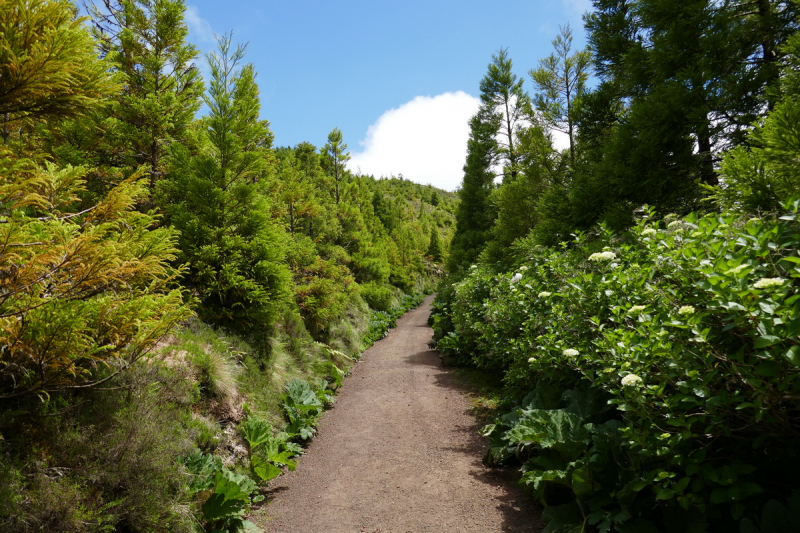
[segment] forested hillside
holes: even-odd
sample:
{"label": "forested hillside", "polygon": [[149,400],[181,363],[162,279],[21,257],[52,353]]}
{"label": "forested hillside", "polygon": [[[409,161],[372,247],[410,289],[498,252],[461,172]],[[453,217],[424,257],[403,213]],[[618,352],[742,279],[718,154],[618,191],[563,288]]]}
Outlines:
{"label": "forested hillside", "polygon": [[0,528],[4,531],[242,531],[253,527],[243,517],[260,496],[257,486],[292,467],[351,363],[439,280],[454,226],[455,195],[398,178],[376,179],[347,171],[348,147],[335,127],[324,146],[275,147],[269,122],[262,119],[257,74],[233,35],[219,36],[217,50],[208,56],[209,79],[200,77],[198,50],[187,41],[186,6],[182,0],[105,0],[90,5],[87,18],[68,0],[10,0],[0,3],[0,346]]}
{"label": "forested hillside", "polygon": [[[589,44],[586,50],[575,50],[569,26],[555,36],[553,53],[529,70],[529,80],[517,76],[507,49],[496,52],[480,85],[482,107],[472,120],[468,154],[448,268],[451,277],[440,288],[433,319],[436,345],[447,361],[502,378],[501,415],[483,431],[491,441],[485,460],[490,465],[513,465],[545,508],[546,532],[794,532],[800,517],[800,416],[800,226],[798,220],[800,205],[800,4],[793,1],[738,2],[631,0],[596,0],[584,18]],[[556,131],[567,141],[564,150],[553,147]]]}

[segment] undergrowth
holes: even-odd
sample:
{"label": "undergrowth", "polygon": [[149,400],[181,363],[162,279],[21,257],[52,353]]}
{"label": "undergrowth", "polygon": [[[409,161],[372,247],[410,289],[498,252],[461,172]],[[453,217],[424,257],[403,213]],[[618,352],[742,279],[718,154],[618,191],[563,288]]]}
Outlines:
{"label": "undergrowth", "polygon": [[139,532],[254,531],[258,529],[246,519],[262,500],[266,485],[286,469],[293,469],[325,408],[330,405],[349,368],[364,349],[386,334],[397,318],[421,301],[421,296],[405,296],[388,313],[371,310],[358,299],[328,329],[323,341],[311,337],[297,314],[287,311],[267,338],[228,333],[193,319],[176,331],[157,351],[104,388],[53,395],[47,404],[33,399],[0,410],[0,530],[14,532],[80,532],[121,531]]}
{"label": "undergrowth", "polygon": [[504,375],[505,396],[513,405],[484,431],[493,441],[486,460],[493,464],[519,464],[527,484],[546,507],[547,532],[661,532],[772,531],[796,512],[798,480],[800,361],[800,257],[799,201],[791,201],[779,217],[748,218],[732,212],[655,220],[652,211],[643,210],[638,225],[622,235],[602,228],[559,249],[518,245],[519,264],[511,272],[498,272],[486,265],[476,265],[463,280],[440,292],[433,319],[437,348],[452,362]]}

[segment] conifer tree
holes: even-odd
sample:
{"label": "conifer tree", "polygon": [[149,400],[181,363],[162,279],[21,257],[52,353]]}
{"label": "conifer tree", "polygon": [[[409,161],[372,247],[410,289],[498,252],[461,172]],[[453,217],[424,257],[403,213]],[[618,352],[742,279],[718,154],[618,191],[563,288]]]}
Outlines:
{"label": "conifer tree", "polygon": [[516,138],[518,130],[530,111],[530,98],[524,90],[523,85],[524,80],[515,75],[512,71],[512,61],[508,54],[506,49],[502,49],[492,55],[492,61],[488,66],[487,73],[480,83],[480,98],[486,113],[490,114],[496,117],[490,122],[496,125],[496,133],[498,138],[493,156],[496,162],[504,164],[504,173],[514,179],[518,171],[519,151]]}
{"label": "conifer tree", "polygon": [[488,242],[495,217],[495,212],[489,200],[491,194],[494,189],[494,175],[492,168],[498,144],[496,138],[499,116],[483,106],[478,113],[470,119],[470,138],[468,142],[467,159],[464,169],[464,177],[458,193],[460,201],[456,213],[456,229],[451,242],[448,269],[451,273],[456,273],[475,260]]}
{"label": "conifer tree", "polygon": [[695,183],[716,184],[715,166],[717,154],[741,142],[750,125],[767,107],[767,90],[777,79],[772,56],[787,35],[786,17],[777,13],[784,2],[714,2],[710,0],[667,2],[656,0],[595,0],[595,13],[587,17],[590,45],[596,57],[595,66],[602,81],[599,91],[607,94],[606,100],[625,103],[626,108],[607,140],[598,164],[598,180],[617,197],[634,204],[649,203],[668,209],[688,209],[697,196]]}
{"label": "conifer tree", "polygon": [[430,238],[430,243],[427,250],[426,255],[432,258],[433,261],[437,262],[441,262],[443,256],[443,252],[439,235],[438,229],[435,224],[431,227]]}
{"label": "conifer tree", "polygon": [[170,177],[162,183],[161,197],[170,222],[181,231],[179,260],[189,265],[186,283],[195,290],[201,304],[200,314],[209,321],[234,328],[270,325],[276,308],[283,296],[288,272],[284,264],[284,236],[269,219],[269,205],[264,192],[274,157],[270,149],[272,136],[266,121],[259,120],[260,105],[254,70],[251,64],[239,67],[244,55],[244,47],[231,48],[230,36],[219,37],[218,52],[206,56],[212,72],[205,100],[211,114],[203,121],[205,141],[199,155],[194,155],[184,146],[174,144]]}
{"label": "conifer tree", "polygon": [[559,34],[552,43],[555,49],[551,55],[539,61],[539,68],[528,71],[538,91],[533,102],[536,110],[549,127],[567,134],[569,139],[570,160],[573,165],[575,161],[575,101],[584,94],[590,70],[591,54],[588,50],[582,50],[572,53],[572,31],[569,25],[560,29]]}
{"label": "conifer tree", "polygon": [[323,149],[328,162],[331,174],[334,180],[335,194],[335,199],[337,206],[340,202],[340,192],[341,184],[346,174],[346,164],[350,157],[347,144],[343,143],[342,131],[335,127],[328,135],[328,142]]}
{"label": "conifer tree", "polygon": [[[174,258],[176,235],[171,228],[152,229],[156,217],[134,211],[133,205],[148,193],[140,174],[135,173],[95,202],[86,202],[84,180],[89,168],[35,163],[39,156],[4,149],[0,149],[0,364],[0,400],[35,395],[45,400],[52,392],[91,387],[108,381],[146,355],[171,328],[191,314],[174,282],[179,272],[168,264]],[[0,106],[11,120],[24,118],[35,126],[90,110],[113,85],[102,62],[96,58],[93,40],[68,2],[7,1],[0,10]]]}
{"label": "conifer tree", "polygon": [[107,64],[98,59],[91,36],[83,25],[85,19],[76,17],[72,4],[65,0],[6,0],[0,10],[0,124],[27,117],[68,116],[85,111],[95,105],[99,99],[111,93],[116,86],[106,72]]}
{"label": "conifer tree", "polygon": [[112,105],[109,115],[120,122],[115,143],[124,147],[123,164],[132,167],[147,165],[151,190],[166,171],[164,157],[171,143],[185,139],[186,131],[201,103],[204,84],[194,63],[199,54],[194,46],[186,42],[188,27],[184,19],[186,7],[183,0],[102,0],[102,4],[92,6],[92,14],[98,39],[102,50],[122,77],[124,88]]}

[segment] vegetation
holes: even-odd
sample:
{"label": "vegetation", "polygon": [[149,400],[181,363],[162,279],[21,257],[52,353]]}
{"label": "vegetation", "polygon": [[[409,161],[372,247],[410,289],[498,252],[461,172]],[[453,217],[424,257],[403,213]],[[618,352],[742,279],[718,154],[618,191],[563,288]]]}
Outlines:
{"label": "vegetation", "polygon": [[[72,2],[54,1],[6,2],[0,9],[0,109],[3,143],[0,153],[0,479],[0,527],[5,531],[253,531],[247,515],[261,499],[264,485],[294,463],[352,362],[439,279],[454,225],[455,195],[400,179],[353,175],[345,168],[349,155],[338,128],[323,150],[307,144],[275,149],[269,123],[262,119],[256,73],[230,35],[220,37],[218,51],[207,58],[212,72],[205,86],[196,66],[197,50],[188,42],[183,0],[100,1],[89,8],[91,19],[79,17]],[[203,100],[209,109],[206,117],[195,116]]]}
{"label": "vegetation", "polygon": [[[441,286],[434,309],[435,344],[447,362],[503,375],[504,395],[499,404],[513,406],[483,430],[491,441],[485,460],[490,465],[518,465],[524,482],[545,507],[546,532],[644,532],[787,531],[797,508],[798,395],[800,274],[797,247],[800,236],[797,125],[798,5],[785,2],[740,3],[631,1],[597,2],[586,18],[590,49],[571,53],[568,27],[554,42],[555,53],[530,72],[538,92],[527,112],[528,124],[517,128],[517,173],[506,159],[501,184],[483,181],[480,197],[475,194],[473,173],[468,158],[458,213],[478,209],[478,198],[498,214],[481,229],[482,253],[456,251],[473,233],[459,220],[448,267],[453,277]],[[569,133],[569,150],[555,150],[549,132],[555,129]],[[591,91],[580,82],[591,66],[601,82]],[[496,71],[496,56],[486,76]]]}
{"label": "vegetation", "polygon": [[[729,1],[595,0],[585,19],[589,48],[573,51],[571,27],[561,28],[552,53],[529,72],[535,93],[528,95],[506,49],[495,52],[479,85],[481,106],[471,121],[463,184],[457,195],[393,177],[379,180],[347,171],[350,155],[341,130],[333,127],[324,146],[275,147],[269,122],[262,119],[257,73],[229,34],[207,58],[211,79],[201,80],[181,0],[103,0],[88,7],[87,18],[68,0],[8,0],[0,10],[0,528],[10,531],[247,531],[256,527],[246,519],[267,483],[294,465],[351,364],[449,271],[434,307],[435,342],[446,362],[467,366],[484,378],[502,375],[502,394],[493,385],[491,403],[509,408],[483,431],[490,440],[487,464],[521,466],[523,480],[544,505],[548,532],[788,531],[800,512],[799,458],[800,217],[800,4],[789,0]],[[568,149],[554,148],[555,131],[567,135]]]}

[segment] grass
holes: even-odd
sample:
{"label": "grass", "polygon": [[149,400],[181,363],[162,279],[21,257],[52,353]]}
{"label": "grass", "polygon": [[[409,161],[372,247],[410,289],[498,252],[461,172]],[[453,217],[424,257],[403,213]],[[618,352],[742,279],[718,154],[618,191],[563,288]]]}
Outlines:
{"label": "grass", "polygon": [[470,413],[477,419],[480,424],[491,424],[496,417],[505,412],[507,400],[504,394],[502,375],[498,373],[494,373],[467,367],[457,367],[452,370],[456,383],[464,390],[471,406]]}

